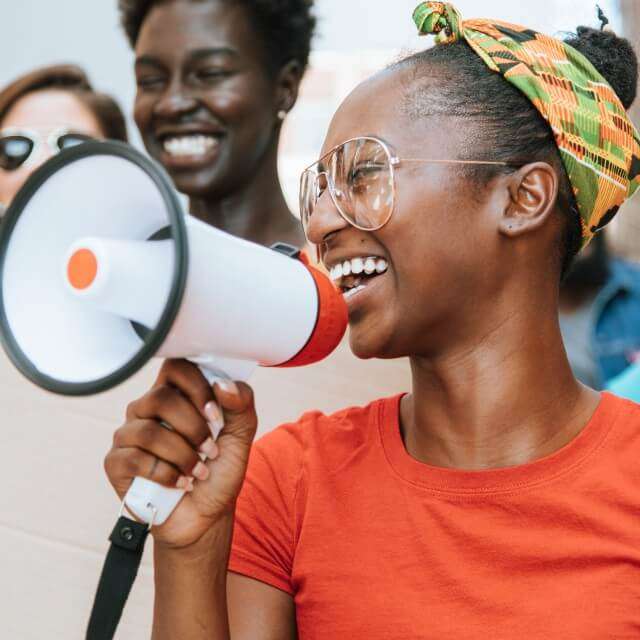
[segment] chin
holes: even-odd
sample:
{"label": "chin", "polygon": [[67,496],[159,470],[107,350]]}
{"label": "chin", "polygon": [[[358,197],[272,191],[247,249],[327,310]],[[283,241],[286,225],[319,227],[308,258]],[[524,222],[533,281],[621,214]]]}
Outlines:
{"label": "chin", "polygon": [[208,176],[204,176],[183,172],[170,171],[169,173],[177,190],[190,198],[207,198],[214,197],[219,190],[218,181],[212,179]]}
{"label": "chin", "polygon": [[400,357],[394,351],[391,340],[380,331],[375,332],[362,330],[357,327],[350,327],[349,337],[350,349],[357,358],[362,359],[369,359],[373,358],[386,359]]}

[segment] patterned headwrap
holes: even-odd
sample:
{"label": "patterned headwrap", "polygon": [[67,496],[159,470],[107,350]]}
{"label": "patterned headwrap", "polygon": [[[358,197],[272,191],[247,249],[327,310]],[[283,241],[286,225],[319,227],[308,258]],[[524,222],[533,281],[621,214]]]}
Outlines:
{"label": "patterned headwrap", "polygon": [[423,2],[416,8],[413,17],[421,35],[436,34],[436,43],[451,43],[464,39],[491,70],[497,72],[526,95],[551,127],[580,212],[584,247],[595,233],[611,221],[624,201],[635,193],[640,185],[640,136],[629,118],[623,105],[613,89],[587,58],[574,48],[559,40],[520,26],[487,19],[463,20],[457,9],[446,2]]}

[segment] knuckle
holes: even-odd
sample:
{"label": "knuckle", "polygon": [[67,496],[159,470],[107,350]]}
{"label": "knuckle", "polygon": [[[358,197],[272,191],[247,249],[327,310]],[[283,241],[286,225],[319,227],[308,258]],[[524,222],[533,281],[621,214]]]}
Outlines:
{"label": "knuckle", "polygon": [[128,453],[124,459],[124,470],[128,476],[136,476],[140,475],[141,463],[142,456],[141,452],[133,451]]}
{"label": "knuckle", "polygon": [[160,385],[149,393],[148,398],[150,404],[154,411],[157,411],[171,402],[177,395],[176,390],[166,385]]}
{"label": "knuckle", "polygon": [[128,404],[125,410],[125,415],[128,420],[132,417],[137,415],[137,409],[139,401],[139,399],[136,399]]}
{"label": "knuckle", "polygon": [[107,476],[107,477],[111,477],[112,473],[113,461],[113,452],[109,451],[106,455],[103,460],[103,468]]}
{"label": "knuckle", "polygon": [[158,437],[157,423],[150,421],[142,423],[138,432],[137,439],[138,445],[146,449],[152,446]]}
{"label": "knuckle", "polygon": [[124,432],[125,426],[117,428],[113,435],[112,444],[114,449],[122,448],[124,444],[125,433]]}

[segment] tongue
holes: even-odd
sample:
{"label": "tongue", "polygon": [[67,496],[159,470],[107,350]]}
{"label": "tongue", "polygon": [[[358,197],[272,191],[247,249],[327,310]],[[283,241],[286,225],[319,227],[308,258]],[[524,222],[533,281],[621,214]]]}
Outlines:
{"label": "tongue", "polygon": [[366,274],[364,272],[356,275],[352,274],[348,276],[343,276],[341,283],[342,288],[347,289],[351,289],[361,285],[368,279],[371,279],[381,274],[375,272],[371,274]]}

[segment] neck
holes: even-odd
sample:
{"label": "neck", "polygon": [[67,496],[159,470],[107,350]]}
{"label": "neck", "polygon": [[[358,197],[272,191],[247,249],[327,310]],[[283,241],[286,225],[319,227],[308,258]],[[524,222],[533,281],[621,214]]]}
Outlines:
{"label": "neck", "polygon": [[402,429],[407,450],[416,459],[436,466],[473,470],[503,467],[523,464],[552,453],[566,444],[583,428],[599,402],[598,394],[581,386],[573,376],[564,349],[558,324],[555,304],[538,304],[511,314],[493,314],[492,323],[487,324],[463,345],[435,357],[412,357],[413,394],[403,399],[401,414]]}
{"label": "neck", "polygon": [[204,222],[231,234],[268,247],[278,241],[286,242],[300,248],[303,243],[303,236],[299,223],[290,212],[280,185],[277,170],[277,140],[266,155],[257,171],[248,181],[233,192],[221,198],[206,197],[192,198],[190,202],[190,214]]}

